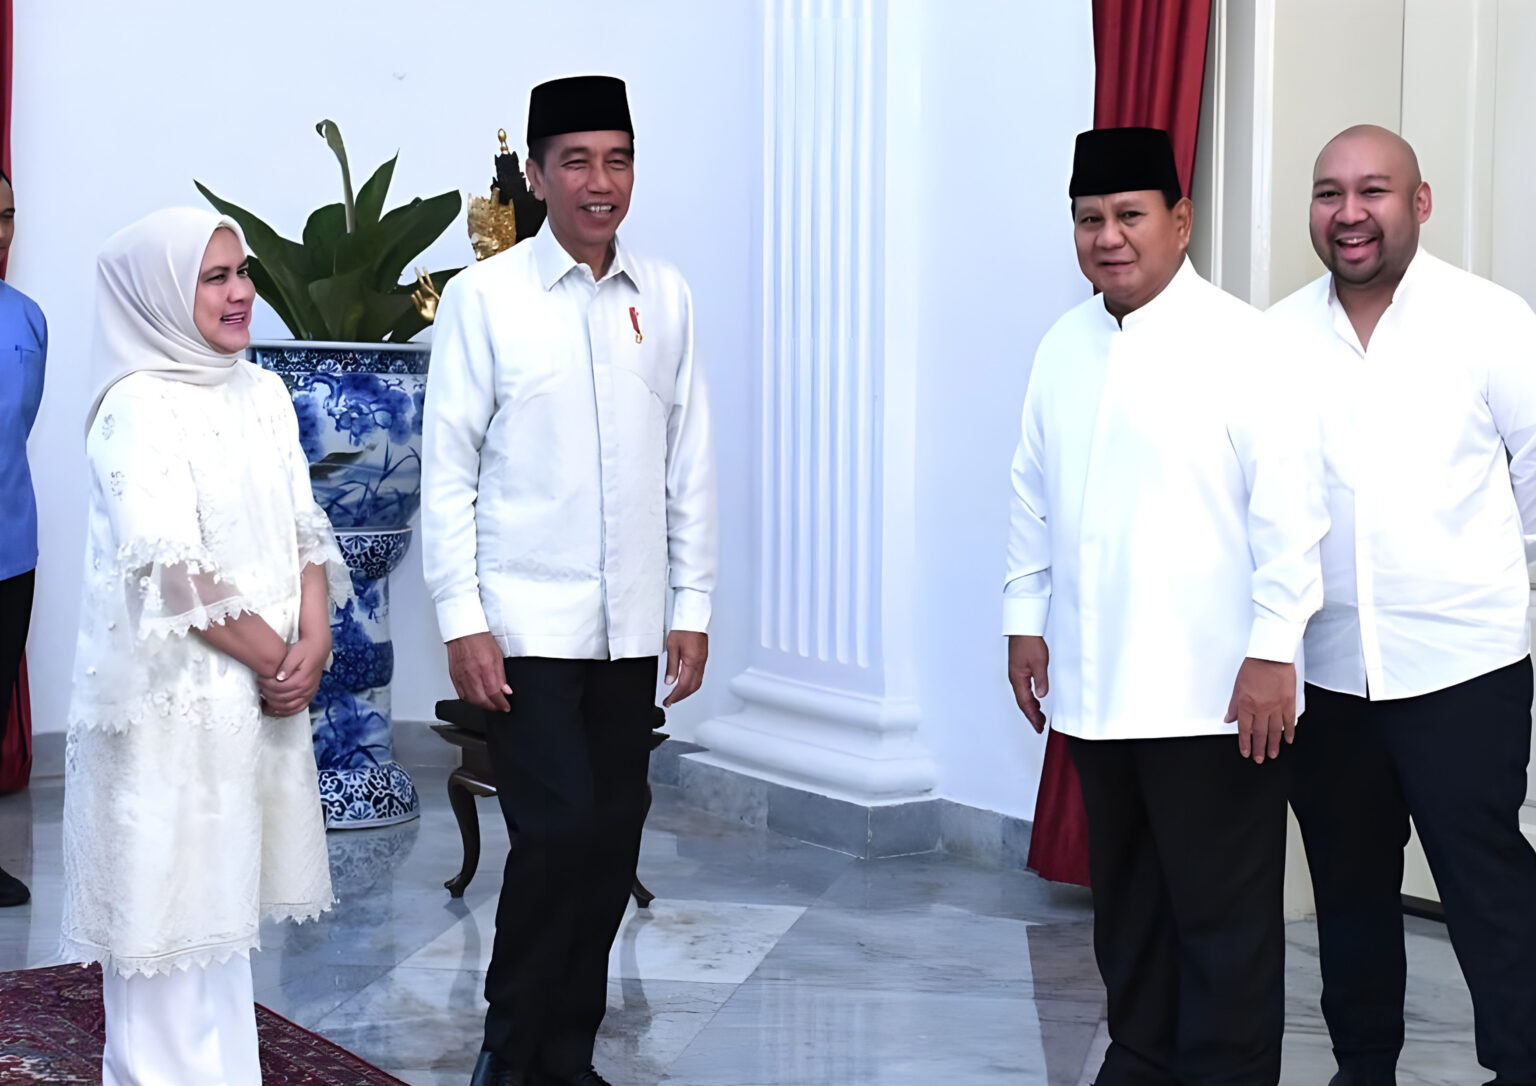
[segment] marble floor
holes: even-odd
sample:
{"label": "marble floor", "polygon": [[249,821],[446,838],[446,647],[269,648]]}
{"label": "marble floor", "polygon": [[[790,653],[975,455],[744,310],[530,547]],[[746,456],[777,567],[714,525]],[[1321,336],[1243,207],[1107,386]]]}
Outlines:
{"label": "marble floor", "polygon": [[[598,1045],[597,1066],[618,1086],[839,1086],[997,1083],[1078,1086],[1089,1082],[1105,1043],[1104,1001],[1090,954],[1090,912],[1083,892],[937,854],[866,862],[688,809],[660,788],[643,847],[642,876],[659,898],[649,912],[630,912],[613,952],[608,1016]],[[462,901],[450,900],[441,883],[457,869],[460,843],[444,794],[450,750],[424,729],[398,743],[426,802],[422,819],[398,827],[329,835],[338,906],[320,923],[269,928],[255,963],[257,1000],[418,1086],[464,1086],[479,1047],[483,971],[489,958],[505,833],[493,803],[481,801],[486,861]],[[62,780],[45,778],[23,793],[0,798],[0,864],[30,882],[34,903],[0,912],[0,971],[54,962],[61,888],[59,856]],[[1472,1053],[1471,1006],[1442,927],[1410,919],[1409,1041],[1398,1078],[1401,1084],[1470,1084],[1486,1080]],[[1300,922],[1290,931],[1285,1086],[1322,1086],[1333,1068],[1319,1014],[1314,931]]]}

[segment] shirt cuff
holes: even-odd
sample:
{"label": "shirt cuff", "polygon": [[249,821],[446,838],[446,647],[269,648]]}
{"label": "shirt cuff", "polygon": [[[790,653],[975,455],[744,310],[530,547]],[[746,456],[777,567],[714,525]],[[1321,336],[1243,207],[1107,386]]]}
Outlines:
{"label": "shirt cuff", "polygon": [[436,608],[437,618],[441,636],[445,643],[465,636],[490,631],[479,595],[474,593],[438,601]]}
{"label": "shirt cuff", "polygon": [[711,598],[709,593],[695,589],[677,588],[674,593],[671,629],[675,630],[706,633],[712,612]]}
{"label": "shirt cuff", "polygon": [[1005,597],[1003,604],[1003,635],[1008,636],[1044,636],[1046,627],[1050,601],[1048,597]]}
{"label": "shirt cuff", "polygon": [[1294,664],[1307,623],[1295,623],[1267,615],[1255,618],[1246,656],[1253,659]]}

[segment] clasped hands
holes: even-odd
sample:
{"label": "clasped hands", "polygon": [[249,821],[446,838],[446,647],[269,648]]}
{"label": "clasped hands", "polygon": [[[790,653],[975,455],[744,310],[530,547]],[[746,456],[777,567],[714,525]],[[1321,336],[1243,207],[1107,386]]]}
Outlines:
{"label": "clasped hands", "polygon": [[273,717],[289,717],[304,711],[316,696],[325,664],[332,651],[328,627],[323,637],[300,637],[288,648],[272,676],[256,675],[263,713]]}
{"label": "clasped hands", "polygon": [[[1296,719],[1295,706],[1295,664],[1249,658],[1245,658],[1237,675],[1225,722],[1238,724],[1238,745],[1240,756],[1259,764],[1279,756],[1282,740],[1288,744],[1294,741]],[[1044,730],[1046,719],[1040,700],[1048,693],[1049,650],[1043,637],[1017,635],[1008,637],[1008,676],[1019,707],[1038,734]]]}

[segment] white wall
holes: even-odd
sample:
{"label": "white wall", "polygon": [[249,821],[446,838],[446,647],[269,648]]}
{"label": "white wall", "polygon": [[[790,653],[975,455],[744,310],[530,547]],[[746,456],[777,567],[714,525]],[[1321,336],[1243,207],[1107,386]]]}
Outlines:
{"label": "white wall", "polygon": [[[491,177],[496,129],[505,127],[520,150],[528,88],[545,78],[579,72],[612,72],[628,79],[638,136],[638,184],[625,236],[676,261],[694,287],[700,352],[709,368],[720,436],[723,554],[710,686],[673,715],[679,731],[730,702],[724,681],[743,667],[748,601],[747,524],[750,338],[756,299],[753,216],[760,126],[757,5],[736,0],[593,0],[576,10],[563,4],[383,1],[324,3],[278,0],[230,7],[189,0],[144,0],[123,6],[84,0],[50,0],[16,7],[14,160],[19,227],[9,281],[37,299],[49,315],[52,347],[47,392],[30,450],[39,492],[42,555],[30,652],[36,730],[63,728],[76,623],[85,498],[81,422],[90,387],[89,337],[94,254],[109,233],[156,207],[200,201],[193,177],[296,237],[310,210],[340,197],[337,165],[312,125],[327,116],[342,126],[358,184],[380,161],[401,150],[390,204],[452,188],[483,194]],[[394,577],[397,719],[430,719],[435,699],[452,695],[432,614],[420,580],[419,547]],[[446,267],[473,259],[460,221],[430,252],[428,264]],[[257,314],[257,335],[286,335],[270,313]]]}
{"label": "white wall", "polygon": [[924,201],[906,217],[920,239],[917,495],[917,669],[923,740],[938,762],[940,794],[970,805],[1031,818],[1044,744],[1019,713],[1005,680],[1005,643],[999,634],[1009,472],[1028,375],[1039,339],[1056,317],[1091,293],[1075,259],[1067,193],[1075,133],[1092,125],[1093,69],[1090,4],[970,2],[925,5],[921,132],[914,133],[909,168],[924,173]]}
{"label": "white wall", "polygon": [[[325,5],[284,0],[230,10],[186,0],[149,0],[127,7],[57,0],[17,10],[15,149],[20,228],[10,279],[46,307],[54,336],[49,383],[32,450],[39,488],[43,556],[31,649],[36,728],[62,728],[75,629],[84,501],[80,421],[87,397],[93,254],[110,232],[159,205],[198,202],[193,177],[295,236],[310,209],[337,198],[337,168],[312,125],[324,116],[340,123],[358,176],[400,149],[393,199],[488,185],[496,128],[521,133],[528,87],[544,78],[579,71],[612,71],[628,79],[639,136],[639,182],[626,236],[677,261],[695,289],[699,337],[719,425],[723,559],[708,685],[696,699],[673,712],[673,734],[690,735],[695,721],[734,708],[725,681],[745,668],[750,634],[754,334],[760,298],[757,212],[761,174],[761,10],[750,0],[595,0],[584,9],[579,33],[563,5],[377,2]],[[944,3],[912,5],[924,23],[921,121],[912,133],[908,168],[922,174],[922,202],[906,216],[920,273],[917,507],[919,580],[911,589],[919,621],[916,674],[924,740],[939,764],[939,792],[964,803],[1030,816],[1044,743],[1021,720],[1004,681],[999,596],[1006,531],[1006,479],[1033,350],[1051,321],[1089,293],[1073,259],[1066,195],[1074,133],[1090,125],[1093,69],[1089,5],[978,0]],[[397,720],[423,720],[450,690],[416,548],[393,579]],[[427,258],[436,267],[472,259],[459,224]],[[257,335],[284,335],[269,313],[258,315]]]}
{"label": "white wall", "polygon": [[1497,11],[1496,103],[1493,111],[1496,128],[1492,175],[1492,206],[1491,275],[1497,281],[1521,294],[1536,307],[1536,218],[1527,211],[1536,170],[1536,128],[1530,119],[1536,110],[1536,4],[1525,0],[1502,0]]}
{"label": "white wall", "polygon": [[[1321,274],[1324,270],[1312,247],[1307,227],[1314,161],[1325,142],[1345,127],[1366,122],[1399,131],[1402,112],[1404,0],[1352,0],[1344,5],[1331,0],[1283,0],[1276,5],[1273,38],[1273,107],[1271,260],[1268,297],[1250,299],[1261,308],[1288,295]],[[1348,59],[1326,62],[1326,77],[1320,77],[1320,68],[1334,43],[1343,43]]]}

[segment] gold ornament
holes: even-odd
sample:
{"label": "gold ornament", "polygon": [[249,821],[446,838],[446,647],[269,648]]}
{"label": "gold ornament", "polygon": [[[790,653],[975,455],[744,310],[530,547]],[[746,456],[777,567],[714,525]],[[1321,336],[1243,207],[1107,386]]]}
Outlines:
{"label": "gold ornament", "polygon": [[416,289],[412,294],[412,302],[421,317],[429,323],[433,322],[440,297],[429,273],[422,266],[414,269],[416,276]]}
{"label": "gold ornament", "polygon": [[497,197],[497,189],[493,185],[491,198],[470,195],[468,200],[467,223],[469,236],[476,259],[483,260],[511,247],[517,241],[516,218],[512,203],[500,204]]}
{"label": "gold ornament", "polygon": [[[490,198],[470,196],[468,200],[467,221],[468,233],[476,259],[483,260],[513,246],[518,239],[516,215],[513,202],[502,202],[499,187],[493,182]],[[506,132],[502,128],[498,133],[501,155],[509,155]]]}

